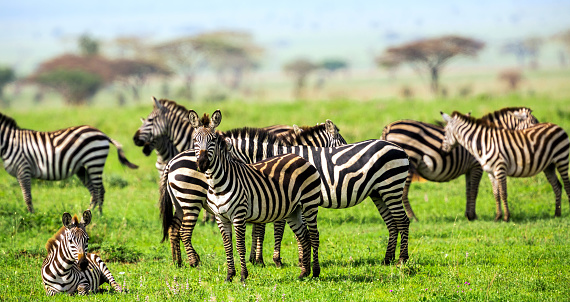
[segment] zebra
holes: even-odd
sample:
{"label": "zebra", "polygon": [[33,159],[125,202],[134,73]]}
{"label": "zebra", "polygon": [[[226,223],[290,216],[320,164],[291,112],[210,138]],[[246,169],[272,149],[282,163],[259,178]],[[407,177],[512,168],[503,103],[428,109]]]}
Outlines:
{"label": "zebra", "polygon": [[[190,266],[197,266],[200,262],[200,258],[193,247],[191,241],[192,233],[201,209],[209,210],[206,204],[206,196],[208,188],[204,174],[198,172],[195,159],[192,155],[194,150],[187,150],[184,157],[179,160],[172,159],[170,169],[184,168],[187,172],[183,175],[185,187],[189,189],[185,199],[172,199],[166,192],[167,183],[164,174],[161,179],[160,190],[160,208],[163,230],[163,242],[168,236],[170,239],[173,261],[180,267],[182,263],[180,245],[180,240],[183,240]],[[312,127],[301,127],[305,129],[294,135],[275,135],[262,129],[248,127],[230,130],[222,133],[225,137],[231,138],[233,146],[245,145],[252,150],[247,152],[239,153],[241,148],[234,148],[236,156],[246,163],[252,163],[261,159],[265,159],[264,155],[271,146],[276,144],[289,145],[296,145],[302,142],[320,142],[325,148],[347,144],[336,126],[331,120],[326,120],[326,122]],[[262,250],[255,239],[252,243],[252,250],[251,262],[264,264],[260,254]],[[278,229],[284,229],[284,222],[279,222],[274,226]],[[255,249],[257,254],[252,254]],[[175,210],[173,215],[173,206]]]}
{"label": "zebra", "polygon": [[[277,155],[289,153],[297,154],[312,163],[319,171],[321,178],[321,200],[318,206],[336,209],[352,207],[360,203],[370,196],[389,229],[389,238],[383,263],[388,264],[395,260],[398,235],[401,236],[399,263],[406,262],[409,257],[408,250],[409,221],[402,204],[402,194],[409,168],[409,160],[404,150],[395,144],[381,140],[370,140],[332,148],[325,148],[302,146],[286,146],[273,137],[274,139],[260,142],[254,139],[246,140],[234,144],[235,156],[243,160],[239,154],[246,154],[246,158],[256,162]],[[161,180],[160,201],[163,220],[163,233],[165,239],[168,233],[165,228],[172,219],[171,213],[165,205],[172,204],[171,198],[177,200],[177,209],[182,202],[197,208],[206,196],[197,194],[199,180],[191,176],[197,168],[195,151],[186,151],[171,160]],[[189,214],[178,220],[196,221],[195,214]],[[167,192],[167,186],[172,195]],[[274,254],[274,259],[280,256]],[[276,243],[281,241],[277,238]]]}
{"label": "zebra", "polygon": [[83,184],[89,191],[91,195],[91,209],[98,205],[101,214],[105,191],[102,179],[102,175],[109,150],[109,142],[117,147],[119,162],[134,170],[139,167],[129,162],[125,156],[121,144],[110,138],[98,129],[86,125],[67,128],[51,132],[41,132],[32,130],[22,129],[18,126],[15,120],[8,116],[0,113],[0,155],[4,163],[5,170],[11,175],[17,178],[21,188],[28,211],[33,213],[34,209],[32,204],[31,185],[31,178],[47,180],[62,180],[77,175]]}
{"label": "zebra", "polygon": [[115,280],[109,269],[99,256],[91,253],[87,253],[88,243],[88,237],[85,228],[91,221],[91,214],[90,210],[85,210],[81,222],[76,215],[72,218],[70,214],[65,212],[62,217],[63,226],[46,244],[46,249],[48,253],[42,265],[41,273],[45,291],[48,296],[52,296],[58,293],[65,293],[72,294],[77,293],[81,295],[98,292],[100,285],[108,283],[118,292],[122,291],[121,287]]}
{"label": "zebra", "polygon": [[[321,181],[317,169],[302,157],[292,154],[279,155],[253,164],[248,164],[231,155],[233,146],[230,138],[225,138],[215,131],[221,121],[222,116],[219,110],[214,111],[211,120],[206,113],[201,119],[194,110],[190,110],[189,115],[192,126],[196,129],[194,133],[194,144],[197,157],[198,171],[205,173],[209,188],[207,196],[208,207],[216,214],[216,219],[223,238],[226,253],[228,269],[226,281],[230,281],[236,275],[233,258],[232,235],[231,227],[233,224],[236,235],[236,246],[240,257],[241,281],[245,282],[248,275],[245,257],[245,222],[264,223],[278,221],[285,219],[299,239],[303,262],[300,278],[310,275],[310,252],[313,247],[313,276],[318,278],[320,271],[318,256],[319,236],[317,226],[317,218]],[[310,241],[306,239],[308,225]],[[168,192],[176,196],[176,191]]]}
{"label": "zebra", "polygon": [[570,149],[570,143],[567,133],[557,125],[549,123],[537,124],[524,130],[513,130],[498,128],[484,121],[465,116],[456,111],[450,116],[441,112],[442,117],[447,123],[445,127],[445,134],[442,144],[442,149],[445,153],[458,144],[464,147],[480,164],[491,180],[494,195],[496,202],[496,215],[495,220],[499,220],[501,216],[501,203],[504,211],[503,220],[508,221],[510,217],[507,200],[506,176],[519,177],[529,177],[544,172],[555,193],[555,216],[561,216],[561,191],[562,187],[556,175],[556,169],[562,178],[565,190],[570,201],[570,182],[568,176],[568,169]]}
{"label": "zebra", "polygon": [[[477,219],[476,210],[476,201],[479,185],[483,172],[481,166],[469,152],[460,146],[447,153],[441,152],[441,145],[444,135],[444,130],[442,126],[411,120],[398,120],[387,125],[383,128],[381,139],[395,143],[404,149],[410,158],[410,170],[403,193],[403,203],[409,218],[419,221],[409,202],[408,195],[413,174],[417,173],[424,179],[437,182],[447,182],[465,174],[466,188],[466,205],[465,216],[470,220]],[[531,109],[524,107],[508,107],[488,114],[480,118],[501,127],[508,129],[524,129],[539,122],[532,114]]]}
{"label": "zebra", "polygon": [[[142,124],[136,132],[133,138],[135,145],[143,147],[143,153],[148,157],[154,149],[157,156],[155,167],[161,177],[167,163],[175,156],[182,151],[193,149],[193,140],[191,139],[194,129],[187,121],[188,111],[184,106],[180,105],[173,101],[164,99],[157,100],[154,96],[152,99],[154,108],[152,112],[148,115],[146,119],[141,118]],[[262,128],[276,135],[292,136],[299,133],[303,129],[296,126],[280,125],[274,125]]]}

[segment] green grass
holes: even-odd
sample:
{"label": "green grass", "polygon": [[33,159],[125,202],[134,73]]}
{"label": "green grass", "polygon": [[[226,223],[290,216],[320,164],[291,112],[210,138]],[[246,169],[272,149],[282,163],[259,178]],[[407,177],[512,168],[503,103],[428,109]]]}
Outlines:
{"label": "green grass", "polygon": [[[197,225],[192,242],[203,260],[200,268],[177,268],[172,264],[169,243],[160,243],[161,235],[158,206],[158,176],[154,166],[155,156],[144,157],[140,149],[132,144],[132,136],[140,124],[139,117],[147,115],[151,107],[150,102],[134,107],[94,107],[55,109],[45,106],[23,111],[12,108],[2,112],[15,118],[21,127],[40,130],[54,130],[72,125],[91,124],[123,144],[127,158],[141,167],[137,171],[121,167],[112,146],[105,170],[104,181],[107,190],[103,215],[94,212],[92,224],[87,228],[90,238],[90,248],[101,255],[120,284],[126,284],[127,294],[105,293],[96,297],[102,301],[161,301],[169,298],[178,301],[412,301],[562,301],[570,298],[570,277],[567,273],[570,267],[570,212],[568,200],[563,193],[562,217],[554,218],[554,195],[544,176],[508,180],[511,223],[493,222],[495,208],[489,181],[483,176],[477,204],[478,221],[470,222],[465,219],[464,177],[448,183],[413,183],[410,193],[410,200],[420,221],[412,223],[410,229],[410,261],[401,267],[381,265],[387,242],[388,232],[377,210],[369,200],[351,209],[319,211],[321,278],[297,280],[300,271],[296,264],[297,255],[292,232],[286,231],[283,246],[284,268],[277,268],[270,262],[273,247],[272,230],[268,227],[264,248],[265,268],[249,264],[250,275],[245,286],[239,282],[239,272],[233,283],[225,283],[226,269],[222,241],[216,225]],[[507,106],[530,106],[539,120],[557,123],[570,132],[570,107],[567,100],[546,95],[523,96],[509,95],[504,97],[436,100],[314,101],[259,103],[239,101],[212,104],[200,103],[184,104],[200,113],[222,109],[221,130],[244,126],[264,126],[274,124],[314,124],[332,118],[348,142],[380,137],[383,126],[397,119],[413,119],[432,122],[440,119],[439,111],[470,111],[476,116]],[[33,181],[32,191],[36,213],[28,214],[16,179],[1,170],[0,180],[0,300],[55,300],[45,296],[40,274],[46,242],[60,226],[63,211],[79,214],[89,205],[89,192],[74,178],[59,182]],[[94,299],[61,295],[56,300],[90,300]]]}

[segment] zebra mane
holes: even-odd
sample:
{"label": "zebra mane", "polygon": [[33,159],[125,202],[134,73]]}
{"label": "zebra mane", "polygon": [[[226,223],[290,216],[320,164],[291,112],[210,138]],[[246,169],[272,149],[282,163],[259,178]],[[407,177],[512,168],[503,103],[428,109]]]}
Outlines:
{"label": "zebra mane", "polygon": [[49,254],[52,249],[56,248],[56,242],[59,241],[60,238],[65,231],[65,226],[62,226],[47,242],[45,247]]}
{"label": "zebra mane", "polygon": [[454,117],[458,117],[460,120],[465,121],[476,124],[482,126],[492,128],[499,128],[494,123],[489,120],[485,118],[477,118],[470,116],[465,115],[457,111],[454,111],[451,116]]}
{"label": "zebra mane", "polygon": [[12,128],[19,128],[19,127],[14,119],[4,114],[0,113],[0,124],[4,124]]}
{"label": "zebra mane", "polygon": [[237,128],[222,132],[222,136],[233,138],[241,138],[243,139],[248,138],[252,138],[256,137],[260,141],[264,141],[268,143],[268,144],[272,144],[277,143],[282,144],[283,140],[279,137],[261,128],[244,127],[242,128]]}
{"label": "zebra mane", "polygon": [[[295,134],[291,132],[288,133],[279,137],[283,142],[288,144],[289,145],[293,144],[295,142],[299,141],[300,138],[305,138],[313,136],[316,132],[321,132],[326,131],[326,124],[322,123],[315,126],[301,126],[298,128],[302,129],[302,132],[298,134]],[[335,127],[338,132],[339,128],[335,126]]]}
{"label": "zebra mane", "polygon": [[210,123],[210,119],[208,114],[206,113],[205,112],[203,116],[200,120],[200,124],[205,127],[209,127]]}
{"label": "zebra mane", "polygon": [[181,115],[185,118],[187,118],[188,110],[185,106],[178,104],[174,101],[166,99],[160,99],[158,102],[162,105],[172,113],[176,115]]}

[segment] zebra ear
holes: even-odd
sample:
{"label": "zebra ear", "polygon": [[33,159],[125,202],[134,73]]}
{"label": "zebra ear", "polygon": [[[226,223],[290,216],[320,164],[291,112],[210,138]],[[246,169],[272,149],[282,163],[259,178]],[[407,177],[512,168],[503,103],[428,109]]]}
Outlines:
{"label": "zebra ear", "polygon": [[159,109],[161,109],[163,107],[161,103],[160,105],[160,102],[153,96],[152,95],[152,99],[155,107]]}
{"label": "zebra ear", "polygon": [[212,115],[210,121],[210,128],[216,128],[218,127],[220,123],[222,118],[221,112],[218,108]]}
{"label": "zebra ear", "polygon": [[445,122],[449,122],[451,121],[451,117],[447,114],[440,111],[440,113]]}
{"label": "zebra ear", "polygon": [[190,123],[193,128],[197,128],[200,127],[199,118],[198,114],[193,110],[189,110],[189,119]]}
{"label": "zebra ear", "polygon": [[333,135],[337,134],[338,132],[338,130],[336,126],[331,120],[327,119],[325,123],[327,132],[328,132]]}
{"label": "zebra ear", "polygon": [[233,144],[230,138],[225,138],[226,145],[226,149],[227,151],[231,151],[232,147],[233,149]]}
{"label": "zebra ear", "polygon": [[470,117],[471,117],[471,112],[469,112],[465,114],[465,116]]}
{"label": "zebra ear", "polygon": [[140,119],[141,123],[143,123],[143,125],[145,120],[142,116]]}
{"label": "zebra ear", "polygon": [[72,218],[70,214],[66,212],[65,212],[62,217],[62,218],[63,227],[64,225],[67,229],[72,223]]}
{"label": "zebra ear", "polygon": [[298,125],[294,124],[293,126],[293,130],[296,135],[300,135],[303,131]]}
{"label": "zebra ear", "polygon": [[81,223],[85,226],[89,225],[91,221],[92,215],[90,210],[88,208],[87,210],[83,212],[83,217]]}

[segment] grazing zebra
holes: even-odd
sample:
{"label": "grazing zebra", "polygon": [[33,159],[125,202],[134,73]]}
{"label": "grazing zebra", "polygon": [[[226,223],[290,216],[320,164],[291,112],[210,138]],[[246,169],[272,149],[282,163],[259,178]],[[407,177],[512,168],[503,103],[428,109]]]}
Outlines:
{"label": "grazing zebra", "polygon": [[[205,173],[209,189],[207,197],[208,206],[216,215],[216,219],[223,238],[227,259],[228,271],[226,281],[231,281],[236,274],[234,265],[231,226],[234,225],[236,236],[236,246],[240,257],[241,273],[241,281],[244,282],[248,276],[245,257],[245,232],[246,222],[263,223],[278,221],[285,219],[298,238],[302,252],[302,271],[299,279],[310,275],[310,252],[313,247],[313,276],[318,277],[320,270],[318,259],[318,249],[319,243],[317,225],[317,216],[320,197],[320,177],[317,169],[302,157],[292,154],[279,155],[253,164],[247,164],[231,155],[232,143],[230,138],[226,138],[215,132],[222,119],[220,110],[215,111],[211,119],[206,114],[200,119],[192,109],[189,114],[192,126],[196,129],[194,133],[194,144],[197,157],[198,171]],[[306,238],[308,225],[310,241]],[[176,191],[169,192],[176,196]]]}
{"label": "grazing zebra", "polygon": [[[161,180],[161,194],[160,203],[163,231],[163,242],[168,236],[170,238],[173,261],[179,266],[182,264],[180,245],[182,239],[191,266],[199,265],[200,259],[192,245],[191,238],[199,213],[202,208],[209,210],[206,204],[206,196],[208,188],[204,174],[197,171],[196,159],[193,155],[195,150],[186,150],[184,156],[179,156],[172,160],[169,166],[171,171],[179,169],[185,169],[184,175],[179,175],[183,180],[186,196],[180,199],[172,199],[165,191],[167,184],[164,175]],[[243,128],[222,132],[223,136],[231,138],[235,156],[247,163],[251,163],[267,158],[267,152],[271,152],[273,145],[297,145],[301,142],[321,142],[325,148],[347,144],[332,121],[328,120],[323,124],[311,127],[303,127],[304,130],[293,135],[284,136],[282,135],[276,136],[262,129],[254,128]],[[257,256],[249,257],[252,262],[263,263],[261,245],[257,245],[257,239],[252,242],[252,256],[255,249]],[[283,230],[285,222],[279,222],[275,226],[278,230],[281,225]],[[327,138],[323,141],[316,138]],[[176,211],[173,216],[173,205]],[[241,152],[242,148],[248,152]],[[258,229],[265,231],[264,227]]]}
{"label": "grazing zebra", "polygon": [[561,186],[556,175],[556,169],[562,178],[566,192],[570,201],[570,182],[568,176],[568,171],[570,144],[567,133],[560,127],[551,123],[537,124],[524,130],[511,130],[498,128],[484,121],[465,116],[456,111],[450,116],[442,112],[442,117],[447,122],[442,147],[443,152],[448,151],[458,144],[464,147],[480,164],[485,172],[487,172],[492,183],[493,191],[496,202],[496,220],[501,218],[501,201],[504,212],[503,220],[508,221],[510,217],[507,200],[507,176],[518,177],[528,177],[533,176],[543,171],[551,185],[556,196],[555,216],[561,216]]}
{"label": "grazing zebra", "polygon": [[[370,196],[384,220],[389,231],[389,238],[384,263],[391,263],[395,258],[398,236],[401,235],[400,254],[399,262],[405,262],[408,258],[408,243],[409,221],[402,204],[402,194],[409,168],[409,160],[403,149],[392,143],[380,140],[372,140],[331,148],[324,148],[301,146],[286,146],[273,137],[272,141],[263,142],[261,146],[254,140],[243,141],[234,145],[236,157],[242,158],[239,154],[247,154],[247,158],[254,162],[277,155],[291,153],[299,155],[313,164],[319,171],[321,178],[321,200],[319,206],[336,209],[352,207],[360,203]],[[197,168],[195,153],[187,151],[180,154],[169,163],[162,178],[160,199],[164,237],[168,236],[165,227],[172,218],[167,215],[172,215],[166,206],[177,200],[177,209],[180,203],[192,204],[197,209],[205,197],[198,194],[199,180],[190,176]],[[195,214],[190,214],[180,219],[195,221]],[[166,192],[166,186],[171,193]]]}
{"label": "grazing zebra", "polygon": [[46,247],[48,254],[42,265],[42,279],[44,284],[44,288],[48,297],[60,293],[77,294],[84,295],[90,293],[97,293],[101,284],[105,283],[109,283],[116,291],[121,292],[121,288],[115,280],[106,265],[98,255],[87,253],[88,243],[88,236],[84,228],[91,222],[91,212],[87,209],[83,214],[81,223],[76,215],[72,218],[69,213],[64,213],[62,217],[63,227],[47,242]]}
{"label": "grazing zebra", "polygon": [[29,212],[33,212],[31,189],[31,178],[47,180],[62,180],[76,174],[91,194],[91,208],[98,206],[101,213],[105,192],[102,180],[104,166],[109,150],[109,141],[117,148],[120,162],[130,168],[135,169],[139,167],[128,161],[123,152],[122,147],[118,142],[110,138],[99,130],[89,126],[77,126],[50,132],[41,132],[32,130],[20,129],[14,119],[0,113],[0,154],[7,172],[18,179]]}
{"label": "grazing zebra", "polygon": [[[476,201],[479,185],[483,171],[481,166],[469,152],[460,146],[446,153],[441,153],[441,145],[444,135],[444,128],[440,126],[411,120],[399,120],[385,126],[382,133],[382,139],[395,143],[404,149],[410,158],[410,170],[403,193],[403,203],[409,217],[418,220],[409,202],[408,195],[414,172],[418,174],[425,179],[436,182],[447,182],[465,174],[466,188],[466,207],[465,216],[470,220],[476,219]],[[530,108],[520,107],[512,108],[506,108],[484,115],[482,119],[506,129],[524,129],[539,122],[532,114]]]}

